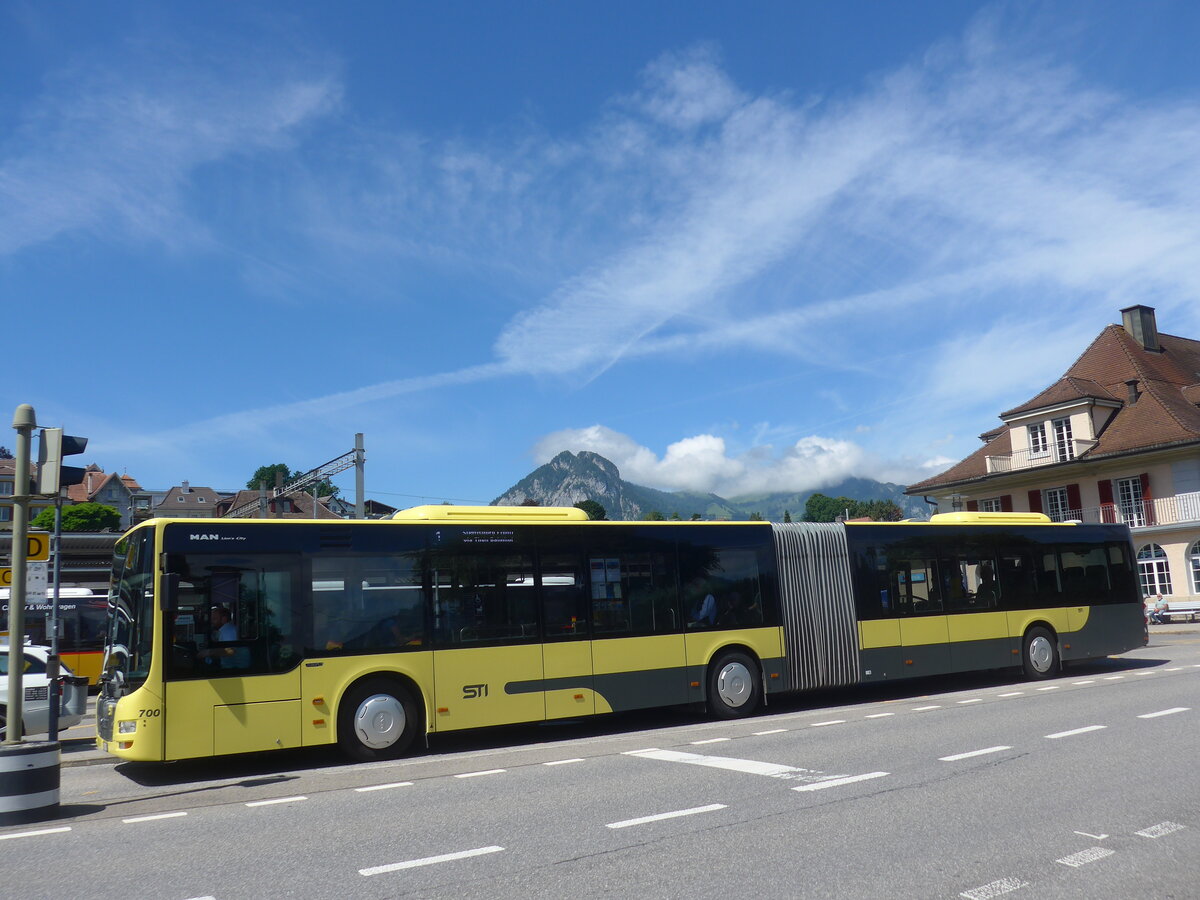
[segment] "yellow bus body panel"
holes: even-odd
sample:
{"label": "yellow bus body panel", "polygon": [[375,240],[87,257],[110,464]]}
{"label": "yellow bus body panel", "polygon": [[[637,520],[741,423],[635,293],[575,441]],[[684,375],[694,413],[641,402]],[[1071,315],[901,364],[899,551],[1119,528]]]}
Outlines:
{"label": "yellow bus body panel", "polygon": [[[592,659],[591,641],[575,640],[546,643],[542,645],[544,677],[547,683],[545,695],[545,713],[548,720],[594,714],[596,710],[596,700],[593,688]],[[571,682],[563,687],[553,687],[563,683],[564,679]]]}
{"label": "yellow bus body panel", "polygon": [[60,658],[63,664],[70,668],[75,675],[87,677],[90,687],[98,684],[103,658],[103,651],[68,651],[60,653]]}
{"label": "yellow bus body panel", "polygon": [[899,619],[892,618],[888,619],[867,620],[858,622],[860,637],[860,649],[871,649],[891,647],[897,647],[901,644]]}
{"label": "yellow bus body panel", "polygon": [[945,644],[949,642],[947,616],[935,616],[900,618],[900,629],[901,645],[906,646],[912,646],[936,644]]}
{"label": "yellow bus body panel", "polygon": [[1049,624],[1057,634],[1066,634],[1071,632],[1071,625],[1068,615],[1068,608],[1043,608],[1026,610],[1011,610],[1007,612],[1009,635],[1018,638],[1023,637],[1028,628],[1035,624],[1043,622]]}
{"label": "yellow bus body panel", "polygon": [[952,643],[959,642],[1009,638],[1009,630],[1008,614],[1003,611],[992,611],[990,612],[964,613],[948,616],[949,639]]}
{"label": "yellow bus body panel", "polygon": [[[168,759],[196,758],[231,752],[247,752],[300,746],[299,712],[300,674],[297,670],[279,674],[166,682],[164,687],[166,731],[165,752]],[[282,711],[285,707],[295,713],[291,722],[284,722]],[[222,749],[227,741],[239,750]],[[230,728],[234,733],[227,736],[221,732]]]}
{"label": "yellow bus body panel", "polygon": [[760,660],[782,658],[782,629],[773,625],[772,627],[750,628],[727,631],[689,631],[686,636],[686,659],[688,667],[707,666],[720,649],[733,645],[744,645],[751,649]]}
{"label": "yellow bus body panel", "polygon": [[434,652],[434,681],[435,714],[430,730],[435,732],[543,720],[545,716],[542,653],[542,643],[439,650]]}

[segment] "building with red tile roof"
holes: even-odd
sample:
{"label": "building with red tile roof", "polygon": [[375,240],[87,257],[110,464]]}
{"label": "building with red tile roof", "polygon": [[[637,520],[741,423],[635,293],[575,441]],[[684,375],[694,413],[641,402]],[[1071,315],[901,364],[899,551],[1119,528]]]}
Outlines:
{"label": "building with red tile roof", "polygon": [[1200,597],[1200,341],[1158,332],[1154,308],[1140,305],[1122,309],[1122,324],[1107,326],[1059,379],[1030,400],[1000,414],[1002,426],[982,434],[983,446],[939,475],[908,487],[906,494],[936,498],[939,510],[1024,511],[1042,512],[1057,520],[1128,523],[1133,531],[1144,593]]}

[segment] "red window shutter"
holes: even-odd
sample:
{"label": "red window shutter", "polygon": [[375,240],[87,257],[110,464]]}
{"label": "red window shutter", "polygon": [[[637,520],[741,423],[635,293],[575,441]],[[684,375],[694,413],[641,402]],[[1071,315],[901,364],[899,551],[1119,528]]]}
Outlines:
{"label": "red window shutter", "polygon": [[1032,490],[1028,492],[1029,508],[1031,512],[1038,513],[1043,513],[1042,494],[1040,490]]}
{"label": "red window shutter", "polygon": [[1012,495],[1007,494],[1000,497],[1000,507],[1002,512],[1013,512],[1013,500]]}
{"label": "red window shutter", "polygon": [[1073,518],[1082,516],[1081,497],[1080,486],[1076,483],[1066,485],[1068,501],[1068,507]]}
{"label": "red window shutter", "polygon": [[1110,480],[1100,480],[1098,483],[1099,495],[1101,507],[1101,521],[1107,523],[1113,523],[1117,521],[1113,492],[1113,482]]}
{"label": "red window shutter", "polygon": [[967,511],[973,512],[977,512],[979,508],[978,501],[974,500],[968,500],[966,503],[966,507]]}
{"label": "red window shutter", "polygon": [[1153,499],[1150,486],[1150,482],[1148,473],[1142,473],[1140,477],[1142,497],[1142,501],[1145,513],[1145,520],[1147,525],[1152,525],[1157,524],[1155,520],[1154,513]]}

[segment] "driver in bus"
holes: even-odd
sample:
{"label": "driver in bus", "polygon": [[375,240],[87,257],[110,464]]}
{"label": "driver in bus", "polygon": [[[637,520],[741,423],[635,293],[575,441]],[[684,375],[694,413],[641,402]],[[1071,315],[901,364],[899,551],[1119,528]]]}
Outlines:
{"label": "driver in bus", "polygon": [[214,665],[237,665],[237,662],[222,662],[223,659],[232,659],[239,650],[230,644],[238,638],[236,626],[232,623],[230,611],[226,607],[219,605],[214,605],[210,611],[210,621],[212,628],[212,641],[223,646],[211,646],[197,652],[196,657],[211,660]]}

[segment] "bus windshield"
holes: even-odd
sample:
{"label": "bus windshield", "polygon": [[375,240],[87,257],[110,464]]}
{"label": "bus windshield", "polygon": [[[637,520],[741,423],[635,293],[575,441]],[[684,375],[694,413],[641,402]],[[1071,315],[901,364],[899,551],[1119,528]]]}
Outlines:
{"label": "bus windshield", "polygon": [[145,528],[121,539],[116,545],[114,553],[113,574],[108,603],[108,631],[106,637],[103,681],[119,693],[134,689],[145,682],[149,672],[153,647],[154,577],[153,529]]}

